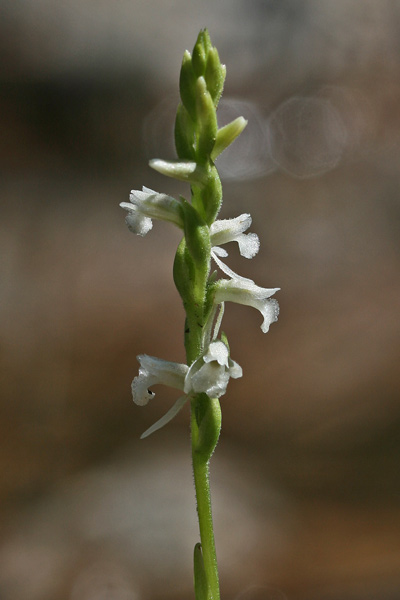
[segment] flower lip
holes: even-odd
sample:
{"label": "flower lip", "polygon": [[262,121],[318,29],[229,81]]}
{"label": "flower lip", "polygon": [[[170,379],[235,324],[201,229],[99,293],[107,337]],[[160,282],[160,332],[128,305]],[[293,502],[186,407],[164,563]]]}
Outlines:
{"label": "flower lip", "polygon": [[125,203],[120,203],[120,206],[128,211],[128,215],[125,217],[125,221],[128,228],[133,234],[139,235],[143,237],[152,229],[153,225],[151,218],[146,216],[135,206],[131,204],[123,202]]}

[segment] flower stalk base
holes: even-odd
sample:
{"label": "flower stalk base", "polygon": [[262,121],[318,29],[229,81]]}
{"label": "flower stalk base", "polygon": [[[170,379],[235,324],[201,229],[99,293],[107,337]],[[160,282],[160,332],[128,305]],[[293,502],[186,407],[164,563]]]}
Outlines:
{"label": "flower stalk base", "polygon": [[209,462],[218,440],[221,426],[221,412],[218,399],[210,399],[204,396],[192,401],[191,412],[192,461],[196,496],[201,545],[196,544],[194,556],[194,573],[196,600],[220,600],[219,579],[213,525],[209,474]]}

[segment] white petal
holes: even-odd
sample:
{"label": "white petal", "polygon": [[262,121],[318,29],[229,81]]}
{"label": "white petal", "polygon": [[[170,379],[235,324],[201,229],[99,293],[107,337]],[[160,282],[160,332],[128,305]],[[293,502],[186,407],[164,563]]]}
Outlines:
{"label": "white petal", "polygon": [[215,248],[211,248],[211,255],[214,260],[222,271],[227,275],[233,279],[237,280],[241,280],[244,282],[252,282],[253,284],[252,280],[242,277],[237,274],[218,258],[216,251],[215,253]]}
{"label": "white petal", "polygon": [[279,288],[264,288],[257,285],[252,280],[234,275],[236,276],[230,280],[223,279],[217,282],[217,286],[216,297],[220,298],[222,302],[225,299],[236,302],[240,304],[247,304],[256,299],[264,299],[269,297],[281,289]]}
{"label": "white petal", "polygon": [[181,396],[175,403],[167,413],[156,422],[141,435],[140,438],[143,439],[147,437],[164,426],[172,420],[180,411],[188,400],[188,396]]}
{"label": "white petal", "polygon": [[163,193],[158,193],[143,186],[143,191],[132,190],[130,194],[130,200],[133,206],[144,215],[150,218],[152,218],[171,222],[183,229],[183,222],[181,206],[182,205],[181,201]]}
{"label": "white petal", "polygon": [[213,333],[213,340],[215,340],[218,336],[224,313],[225,306],[223,301],[219,306],[219,310],[215,324],[215,325]]}
{"label": "white petal", "polygon": [[168,361],[147,355],[140,355],[138,358],[142,368],[154,377],[156,377],[159,383],[182,390],[184,378],[188,370],[188,366],[184,364]]}
{"label": "white petal", "polygon": [[242,233],[250,227],[252,219],[250,214],[243,214],[235,218],[229,219],[217,219],[210,227],[210,232],[211,238],[219,236],[225,241],[215,241],[216,245],[234,240],[237,235]]}
{"label": "white petal", "polygon": [[130,198],[130,202],[135,205],[139,205],[140,206],[149,196],[156,195],[156,192],[149,193],[144,191],[136,190],[131,190],[129,198]]}
{"label": "white petal", "polygon": [[213,246],[212,249],[213,253],[218,256],[222,257],[226,257],[228,256],[228,252],[224,249],[218,246]]}

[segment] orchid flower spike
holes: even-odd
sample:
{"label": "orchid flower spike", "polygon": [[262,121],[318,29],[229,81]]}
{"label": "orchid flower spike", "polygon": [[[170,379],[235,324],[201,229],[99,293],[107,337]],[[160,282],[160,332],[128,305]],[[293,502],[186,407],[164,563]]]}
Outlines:
{"label": "orchid flower spike", "polygon": [[130,231],[140,236],[144,236],[153,228],[152,219],[157,219],[172,222],[183,230],[183,219],[181,209],[181,202],[172,197],[165,194],[155,192],[155,191],[143,186],[142,191],[138,190],[132,190],[130,194],[130,203],[123,202],[119,205],[128,211],[125,221]]}
{"label": "orchid flower spike", "polygon": [[[185,379],[185,377],[189,369],[187,365],[168,361],[146,355],[141,355],[137,357],[140,364],[139,375],[134,378],[132,382],[132,393],[134,402],[141,406],[145,405],[156,395],[149,388],[156,384],[163,384],[183,391]],[[176,416],[188,399],[186,395],[179,398],[167,413],[142,434],[141,438],[144,438],[165,425]]]}
{"label": "orchid flower spike", "polygon": [[252,220],[250,214],[243,214],[235,218],[220,220],[216,220],[210,227],[211,245],[217,247],[223,244],[233,241],[237,241],[239,246],[239,251],[242,256],[249,259],[254,257],[259,251],[260,243],[257,234],[253,233],[243,233],[250,227]]}

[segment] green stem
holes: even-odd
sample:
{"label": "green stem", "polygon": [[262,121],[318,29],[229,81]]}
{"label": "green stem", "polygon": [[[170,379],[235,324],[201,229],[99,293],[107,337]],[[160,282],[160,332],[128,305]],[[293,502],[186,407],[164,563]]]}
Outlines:
{"label": "green stem", "polygon": [[195,413],[195,409],[192,405],[191,421],[192,433],[192,457],[197,506],[198,519],[200,531],[200,535],[205,572],[208,585],[208,600],[220,600],[219,580],[214,536],[212,514],[209,474],[209,460],[197,451],[195,447],[197,435],[197,423]]}

